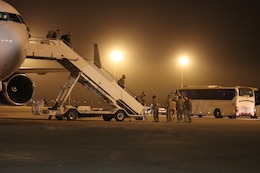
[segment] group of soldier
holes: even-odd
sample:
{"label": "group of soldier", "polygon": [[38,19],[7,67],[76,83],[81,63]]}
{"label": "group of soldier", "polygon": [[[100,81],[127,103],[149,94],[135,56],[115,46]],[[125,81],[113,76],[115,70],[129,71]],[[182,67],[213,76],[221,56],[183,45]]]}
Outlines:
{"label": "group of soldier", "polygon": [[73,32],[69,32],[66,34],[61,35],[61,30],[59,29],[55,30],[57,31],[52,30],[48,31],[47,35],[46,37],[50,39],[61,39],[64,43],[70,47],[72,47],[71,39],[72,33]]}
{"label": "group of soldier", "polygon": [[178,96],[176,104],[177,118],[177,122],[182,122],[182,118],[184,117],[184,122],[186,122],[191,123],[192,119],[191,120],[192,106],[191,100],[187,97],[183,97],[182,95],[178,94],[177,94]]}
{"label": "group of soldier", "polygon": [[[174,92],[176,93],[171,93],[167,96],[166,105],[165,103],[166,115],[166,122],[169,122],[174,120],[175,118],[175,114],[177,117],[177,123],[184,122],[191,123],[192,119],[191,120],[192,106],[191,100],[187,97],[182,96],[179,92]],[[159,122],[159,109],[160,105],[157,100],[157,96],[153,94],[152,98],[151,111],[152,109],[153,121],[155,122]],[[142,95],[145,95],[143,91]]]}

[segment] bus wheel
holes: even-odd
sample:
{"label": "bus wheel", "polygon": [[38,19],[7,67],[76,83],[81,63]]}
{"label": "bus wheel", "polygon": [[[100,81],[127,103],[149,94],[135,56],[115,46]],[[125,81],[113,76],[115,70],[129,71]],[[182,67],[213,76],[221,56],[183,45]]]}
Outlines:
{"label": "bus wheel", "polygon": [[125,119],[125,115],[123,111],[118,111],[115,115],[116,122],[117,121],[123,121]]}
{"label": "bus wheel", "polygon": [[220,109],[216,109],[215,108],[214,113],[215,118],[222,118]]}
{"label": "bus wheel", "polygon": [[67,111],[65,115],[68,121],[69,120],[76,120],[78,116],[78,112],[76,110],[72,109],[71,109]]}

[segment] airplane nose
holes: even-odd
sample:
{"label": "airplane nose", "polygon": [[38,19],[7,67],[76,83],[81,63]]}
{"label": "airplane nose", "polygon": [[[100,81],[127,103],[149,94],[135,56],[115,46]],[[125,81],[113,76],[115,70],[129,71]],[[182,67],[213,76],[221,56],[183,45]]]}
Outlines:
{"label": "airplane nose", "polygon": [[0,41],[0,81],[4,80],[5,79],[17,71],[20,66],[23,62],[25,58],[26,54],[26,41],[25,43],[26,38],[23,33],[24,33],[21,27],[22,26],[17,26],[13,24],[1,24]]}

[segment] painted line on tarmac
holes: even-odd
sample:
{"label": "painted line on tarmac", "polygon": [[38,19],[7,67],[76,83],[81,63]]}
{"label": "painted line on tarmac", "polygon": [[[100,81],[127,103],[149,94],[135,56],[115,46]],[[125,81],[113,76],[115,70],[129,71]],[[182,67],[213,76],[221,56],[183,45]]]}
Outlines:
{"label": "painted line on tarmac", "polygon": [[237,120],[241,120],[250,121],[259,121],[260,119],[258,118],[237,118]]}

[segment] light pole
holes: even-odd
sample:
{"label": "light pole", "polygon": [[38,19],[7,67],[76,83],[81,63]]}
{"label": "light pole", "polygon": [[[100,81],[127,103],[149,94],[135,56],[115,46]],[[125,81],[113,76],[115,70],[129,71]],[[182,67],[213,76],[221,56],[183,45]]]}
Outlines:
{"label": "light pole", "polygon": [[184,70],[184,66],[188,64],[188,58],[186,56],[182,56],[179,61],[179,63],[180,63],[182,67],[180,68],[182,68],[181,71],[181,88],[183,88],[183,78],[184,74],[183,76]]}
{"label": "light pole", "polygon": [[116,66],[119,61],[121,61],[121,60],[123,57],[122,53],[120,51],[116,50],[112,52],[111,55],[112,60],[114,63],[114,75],[113,73],[114,77],[114,80],[116,80]]}

